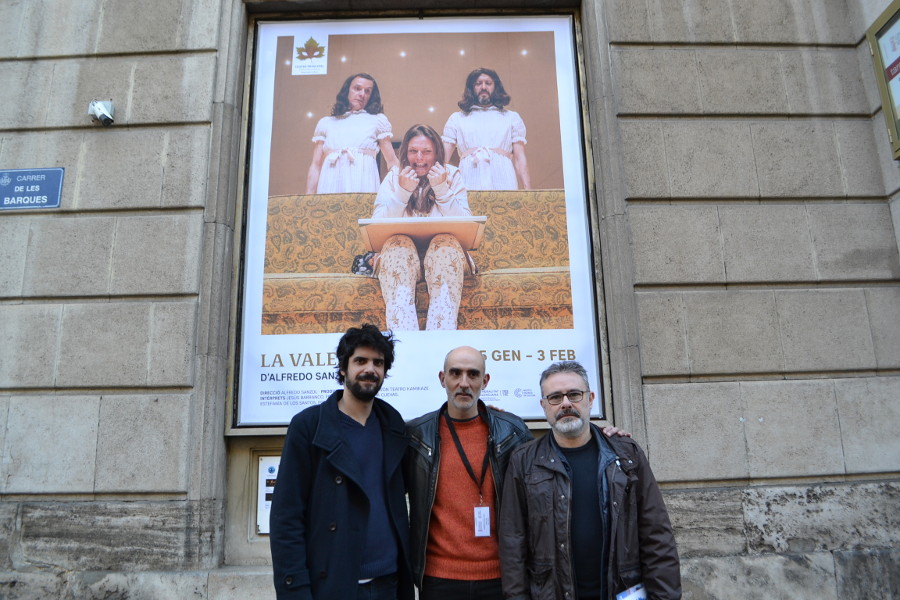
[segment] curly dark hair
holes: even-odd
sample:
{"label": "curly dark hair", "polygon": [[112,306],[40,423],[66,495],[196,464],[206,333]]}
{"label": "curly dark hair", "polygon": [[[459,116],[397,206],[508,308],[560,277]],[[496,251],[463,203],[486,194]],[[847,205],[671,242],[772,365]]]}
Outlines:
{"label": "curly dark hair", "polygon": [[491,104],[502,110],[510,103],[511,99],[508,93],[506,92],[498,74],[492,69],[481,67],[472,71],[467,77],[463,98],[458,103],[459,108],[466,114],[470,113],[473,106],[479,104],[476,96],[474,92],[474,85],[476,80],[482,75],[487,75],[494,81],[495,87],[494,91],[491,97]]}
{"label": "curly dark hair", "polygon": [[[414,137],[423,136],[430,140],[434,148],[436,164],[445,164],[445,156],[443,143],[441,137],[436,130],[426,124],[418,124],[412,126],[405,134],[399,150],[401,168],[409,166],[407,151],[410,142]],[[420,178],[419,188],[411,195],[405,213],[411,216],[415,216],[416,212],[429,213],[436,202],[436,196],[434,191],[428,183],[427,176]]]}
{"label": "curly dark hair", "polygon": [[394,360],[394,347],[397,340],[393,337],[393,333],[389,331],[383,334],[376,326],[367,323],[358,328],[349,328],[339,341],[336,351],[338,360],[337,373],[337,379],[340,384],[344,384],[344,374],[347,370],[350,358],[359,346],[373,349],[383,354],[385,376],[390,369]]}
{"label": "curly dark hair", "polygon": [[347,78],[336,96],[336,101],[332,108],[331,115],[335,117],[341,116],[350,110],[350,104],[348,99],[350,86],[352,82],[355,78],[361,78],[369,80],[373,83],[373,90],[367,105],[366,104],[365,111],[371,114],[376,115],[384,112],[384,108],[381,99],[378,85],[373,76],[366,73],[357,73]]}

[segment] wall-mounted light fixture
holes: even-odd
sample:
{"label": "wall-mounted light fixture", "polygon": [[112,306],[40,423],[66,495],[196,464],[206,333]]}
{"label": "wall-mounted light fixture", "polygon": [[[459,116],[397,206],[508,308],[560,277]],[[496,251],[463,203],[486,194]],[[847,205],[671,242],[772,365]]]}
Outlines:
{"label": "wall-mounted light fixture", "polygon": [[114,114],[115,110],[112,100],[106,101],[95,100],[90,101],[88,108],[88,113],[94,123],[99,123],[98,122],[104,126],[108,126],[114,123]]}

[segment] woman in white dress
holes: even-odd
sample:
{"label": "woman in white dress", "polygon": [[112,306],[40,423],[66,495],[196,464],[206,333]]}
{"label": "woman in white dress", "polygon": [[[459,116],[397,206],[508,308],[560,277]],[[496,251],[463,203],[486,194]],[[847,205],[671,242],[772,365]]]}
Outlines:
{"label": "woman in white dress", "polygon": [[306,194],[377,192],[380,180],[376,157],[380,148],[389,169],[399,163],[391,144],[392,132],[390,123],[384,114],[378,87],[373,77],[364,72],[348,77],[338,94],[330,116],[324,117],[318,122],[312,140],[316,145],[308,173]]}

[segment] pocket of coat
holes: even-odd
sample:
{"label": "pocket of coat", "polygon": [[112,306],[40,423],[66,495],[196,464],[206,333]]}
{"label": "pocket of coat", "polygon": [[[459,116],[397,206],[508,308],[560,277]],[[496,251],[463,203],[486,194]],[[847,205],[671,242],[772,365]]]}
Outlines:
{"label": "pocket of coat", "polygon": [[531,593],[532,598],[540,598],[547,597],[547,590],[553,583],[553,579],[551,576],[553,569],[552,561],[542,561],[534,561],[529,564],[528,569]]}

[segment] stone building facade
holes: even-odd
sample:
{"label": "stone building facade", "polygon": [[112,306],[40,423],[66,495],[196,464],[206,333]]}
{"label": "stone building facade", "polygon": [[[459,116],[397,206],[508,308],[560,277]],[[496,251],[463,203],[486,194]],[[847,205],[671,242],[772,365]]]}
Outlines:
{"label": "stone building facade", "polygon": [[[892,159],[865,34],[888,0],[589,0],[562,5],[578,14],[594,182],[590,206],[606,320],[614,421],[643,443],[665,490],[682,556],[685,598],[900,598],[900,264],[900,171]],[[256,14],[277,14],[303,18],[325,9],[345,16],[408,9],[560,9],[559,2],[472,2],[204,0],[0,2],[0,107],[0,169],[66,167],[60,209],[0,211],[0,598],[273,598],[266,540],[252,534],[251,461],[260,451],[279,448],[280,437],[226,435],[237,300],[248,71],[247,48]],[[116,100],[116,124],[108,129],[90,124],[85,110],[91,98]]]}

